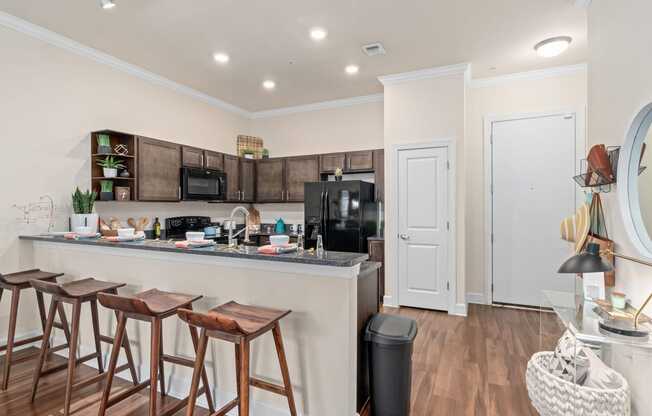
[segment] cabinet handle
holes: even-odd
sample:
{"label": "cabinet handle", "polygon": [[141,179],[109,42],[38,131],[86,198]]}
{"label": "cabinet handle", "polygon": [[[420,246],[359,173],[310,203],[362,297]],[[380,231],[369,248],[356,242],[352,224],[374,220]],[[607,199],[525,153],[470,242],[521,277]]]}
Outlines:
{"label": "cabinet handle", "polygon": [[290,201],[288,200],[290,200],[290,194],[288,189],[286,192],[286,200]]}
{"label": "cabinet handle", "polygon": [[200,156],[202,168],[203,167],[205,166],[204,156],[203,152]]}
{"label": "cabinet handle", "polygon": [[242,199],[244,202],[245,198],[245,191],[242,191]]}
{"label": "cabinet handle", "polygon": [[284,200],[284,190],[282,190],[281,193],[281,200]]}

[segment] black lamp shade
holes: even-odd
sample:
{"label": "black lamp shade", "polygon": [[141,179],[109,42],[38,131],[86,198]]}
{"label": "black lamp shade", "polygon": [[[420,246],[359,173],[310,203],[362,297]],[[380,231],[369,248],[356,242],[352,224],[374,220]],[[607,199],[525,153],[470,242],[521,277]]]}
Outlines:
{"label": "black lamp shade", "polygon": [[613,270],[613,266],[602,259],[599,253],[600,249],[598,244],[593,243],[589,243],[585,251],[570,258],[563,263],[557,273],[574,273],[572,274],[583,273],[609,272]]}

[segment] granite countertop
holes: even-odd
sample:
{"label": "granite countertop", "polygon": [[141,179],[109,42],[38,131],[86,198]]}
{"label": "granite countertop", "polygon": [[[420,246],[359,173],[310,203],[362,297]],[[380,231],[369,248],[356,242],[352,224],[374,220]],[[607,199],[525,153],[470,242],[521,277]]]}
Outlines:
{"label": "granite countertop", "polygon": [[368,237],[367,240],[376,241],[384,241],[384,235],[383,237],[379,236],[370,236],[372,237]]}
{"label": "granite countertop", "polygon": [[261,254],[257,252],[257,247],[243,246],[236,248],[230,248],[226,245],[218,245],[210,247],[189,249],[182,249],[175,247],[174,242],[166,241],[146,240],[135,242],[112,242],[101,239],[82,239],[76,240],[63,238],[59,236],[43,235],[35,235],[33,236],[19,236],[21,240],[39,241],[66,244],[72,244],[113,248],[117,248],[182,253],[194,255],[203,255],[236,258],[296,263],[338,267],[351,267],[367,261],[368,255],[364,253],[355,253],[327,251],[323,257],[319,257],[308,251],[301,253],[291,253],[275,255]]}

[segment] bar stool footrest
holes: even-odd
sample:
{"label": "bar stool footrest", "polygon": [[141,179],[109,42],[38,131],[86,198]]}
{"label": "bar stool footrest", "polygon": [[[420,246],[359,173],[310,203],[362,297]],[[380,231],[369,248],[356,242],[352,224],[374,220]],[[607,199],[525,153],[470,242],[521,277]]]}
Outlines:
{"label": "bar stool footrest", "polygon": [[225,405],[214,413],[208,416],[226,416],[228,412],[238,406],[238,397],[236,397],[236,398],[232,400]]}
{"label": "bar stool footrest", "polygon": [[264,381],[260,379],[254,377],[250,377],[250,385],[270,392],[278,394],[278,395],[287,396],[287,392],[285,387]]}
{"label": "bar stool footrest", "polygon": [[111,407],[121,401],[146,388],[150,386],[150,380],[148,379],[134,386],[111,397],[109,399],[107,403],[107,409]]}

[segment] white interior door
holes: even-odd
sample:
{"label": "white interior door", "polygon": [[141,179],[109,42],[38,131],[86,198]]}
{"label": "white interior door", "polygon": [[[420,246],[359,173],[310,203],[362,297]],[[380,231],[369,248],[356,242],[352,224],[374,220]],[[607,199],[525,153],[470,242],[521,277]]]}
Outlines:
{"label": "white interior door", "polygon": [[493,220],[492,226],[493,238],[493,302],[532,306],[539,306],[541,301],[541,291],[545,289],[571,291],[573,280],[556,273],[559,266],[570,255],[568,243],[560,239],[559,229],[561,220],[575,211],[575,184],[571,178],[575,174],[576,122],[574,115],[551,116],[494,122],[492,126],[492,171],[493,181],[492,206]]}
{"label": "white interior door", "polygon": [[449,279],[448,192],[448,147],[432,147],[399,151],[398,164],[398,197],[399,207],[398,216],[399,222],[398,231],[399,301],[401,305],[440,310],[448,310],[448,296],[447,287]]}

